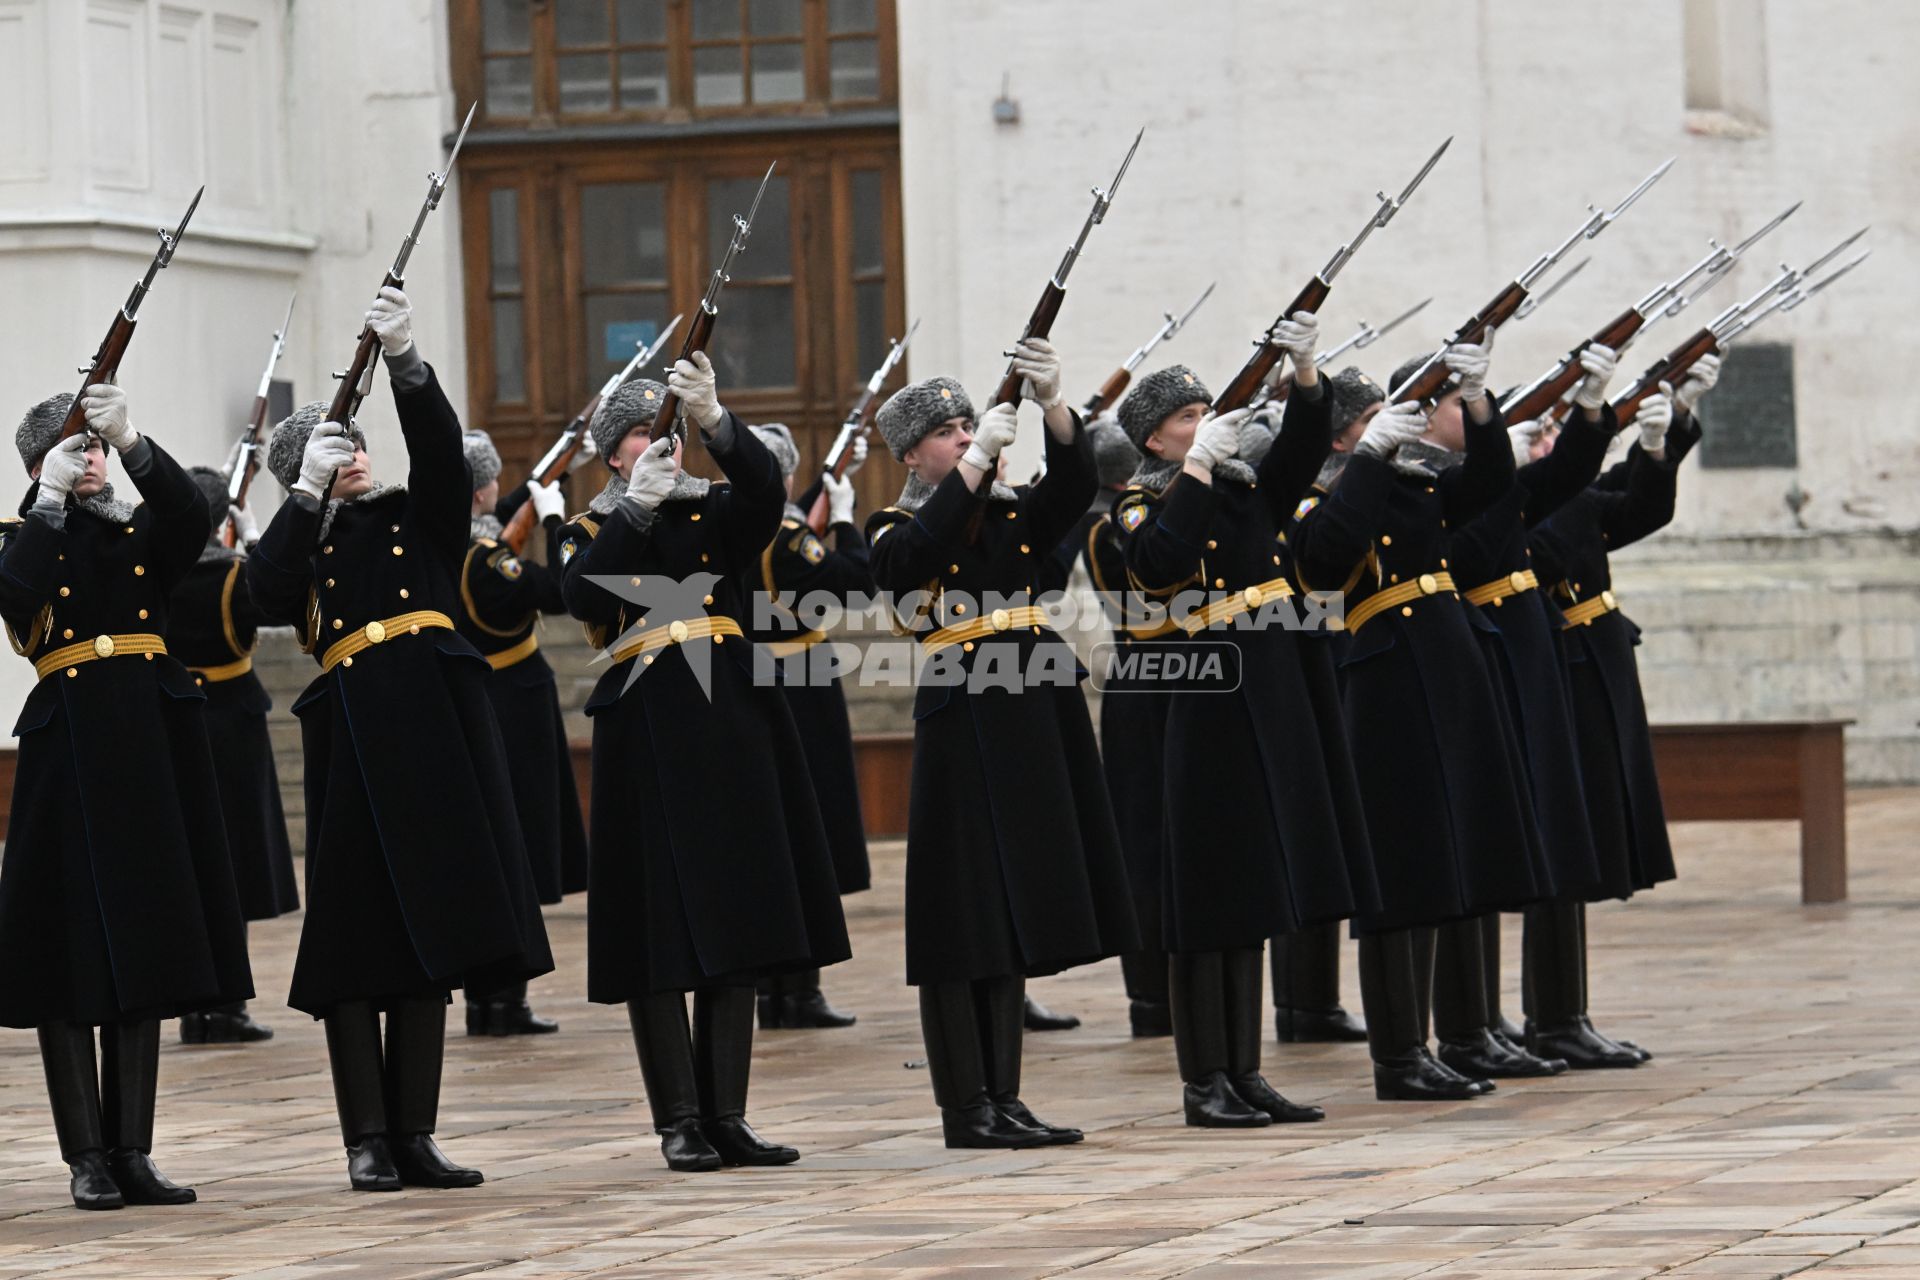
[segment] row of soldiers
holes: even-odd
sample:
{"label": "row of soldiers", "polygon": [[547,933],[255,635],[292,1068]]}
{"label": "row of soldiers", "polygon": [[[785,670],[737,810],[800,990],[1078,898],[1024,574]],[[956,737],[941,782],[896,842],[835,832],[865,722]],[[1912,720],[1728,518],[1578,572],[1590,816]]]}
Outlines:
{"label": "row of soldiers", "polygon": [[[752,596],[878,591],[898,600],[923,652],[962,673],[917,690],[907,861],[907,960],[948,1146],[1025,1147],[1079,1142],[1081,1132],[1038,1119],[1020,1097],[1022,1030],[1048,1015],[1025,998],[1026,979],[1120,955],[1138,1035],[1173,1034],[1189,1124],[1238,1127],[1318,1119],[1260,1076],[1261,945],[1274,940],[1283,1039],[1368,1037],[1381,1098],[1477,1097],[1496,1079],[1645,1060],[1586,1020],[1582,907],[1672,876],[1626,623],[1607,588],[1607,552],[1663,524],[1711,365],[1641,409],[1627,460],[1598,474],[1618,426],[1603,398],[1613,356],[1595,347],[1565,429],[1503,425],[1486,391],[1487,349],[1449,349],[1455,384],[1432,406],[1390,405],[1358,371],[1319,377],[1311,313],[1276,326],[1294,371],[1282,414],[1212,413],[1206,387],[1182,366],[1145,377],[1111,420],[1086,423],[1063,400],[1059,356],[1044,339],[1022,342],[1012,364],[1043,418],[1045,473],[1017,488],[999,478],[1019,412],[1000,403],[977,415],[958,381],[933,377],[894,394],[876,426],[910,476],[897,502],[856,527],[851,483],[825,475],[831,546],[806,525],[793,438],[728,412],[702,353],[607,395],[589,425],[606,486],[570,519],[557,486],[531,484],[500,498],[498,452],[462,425],[412,340],[409,300],[388,287],[366,315],[383,351],[408,457],[404,484],[377,481],[363,435],[312,403],[276,426],[267,464],[289,495],[264,532],[228,503],[224,474],[183,467],[131,425],[125,392],[104,383],[82,393],[88,432],[61,441],[67,396],[29,410],[16,436],[33,487],[0,534],[0,617],[40,678],[25,702],[0,916],[0,1025],[36,1028],[76,1205],[191,1202],[151,1161],[160,1020],[180,1016],[186,1040],[257,1039],[245,926],[298,904],[252,653],[260,626],[288,624],[321,673],[298,699],[307,819],[305,913],[288,1004],[323,1021],[351,1186],[368,1190],[479,1184],[434,1143],[449,991],[466,991],[470,1034],[539,1033],[525,984],[553,967],[539,906],[586,887],[590,1000],[627,1005],[652,1117],[672,1169],[790,1163],[799,1152],[761,1137],[744,1119],[757,994],[761,1026],[845,1026],[820,991],[820,970],[850,955],[839,895],[868,886],[846,702],[814,631],[796,613],[752,608]],[[1057,671],[1066,648],[1039,603],[1078,556],[1111,606],[1121,647],[1214,648],[1230,665],[1215,688],[1110,687],[1097,736],[1077,679],[974,682],[975,666]],[[611,659],[589,698],[593,782],[584,830],[552,673],[537,645],[539,615],[565,611]],[[1526,910],[1528,1026],[1513,1028],[1498,1013],[1497,911]],[[648,432],[669,394],[726,479],[712,484],[683,468],[684,435]],[[1365,1031],[1338,1007],[1338,921],[1359,936]],[[1345,592],[1345,627],[1276,625],[1274,607],[1328,589]],[[521,558],[500,534],[523,501],[539,515],[547,564]],[[1195,589],[1205,604],[1174,619],[1140,608]],[[107,480],[111,453],[144,499],[127,504]]]}

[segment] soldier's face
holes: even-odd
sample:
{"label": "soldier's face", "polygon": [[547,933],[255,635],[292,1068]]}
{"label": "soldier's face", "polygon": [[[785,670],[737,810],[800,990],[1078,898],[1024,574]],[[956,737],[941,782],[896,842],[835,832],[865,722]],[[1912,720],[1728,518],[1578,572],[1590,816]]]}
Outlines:
{"label": "soldier's face", "polygon": [[492,510],[498,504],[500,490],[498,478],[496,477],[474,491],[472,512],[477,515]]}
{"label": "soldier's face", "polygon": [[101,493],[108,481],[107,453],[105,447],[97,437],[89,436],[85,454],[86,472],[74,486],[72,491],[74,498],[85,499]]}
{"label": "soldier's face", "polygon": [[[624,478],[629,477],[633,464],[651,443],[650,435],[651,421],[637,424],[619,441],[608,461],[611,468]],[[672,448],[672,454],[677,471],[682,461],[682,439],[676,434]]]}
{"label": "soldier's face", "polygon": [[1348,453],[1352,451],[1364,433],[1366,428],[1384,407],[1384,402],[1377,402],[1368,406],[1341,432],[1334,439],[1332,447],[1335,452]]}
{"label": "soldier's face", "polygon": [[333,496],[346,501],[350,501],[370,491],[374,486],[369,455],[362,444],[355,450],[353,464],[339,470],[335,478]]}
{"label": "soldier's face", "polygon": [[956,467],[973,441],[973,420],[964,416],[947,419],[904,453],[901,461],[924,482],[937,485]]}
{"label": "soldier's face", "polygon": [[1183,461],[1192,446],[1199,424],[1210,410],[1207,405],[1196,403],[1185,406],[1164,420],[1147,439],[1146,449],[1160,459],[1177,462]]}
{"label": "soldier's face", "polygon": [[1530,460],[1538,460],[1545,457],[1553,451],[1560,431],[1559,425],[1550,422],[1530,447]]}
{"label": "soldier's face", "polygon": [[1458,452],[1465,450],[1462,403],[1458,391],[1446,393],[1437,404],[1429,416],[1425,439],[1436,446]]}

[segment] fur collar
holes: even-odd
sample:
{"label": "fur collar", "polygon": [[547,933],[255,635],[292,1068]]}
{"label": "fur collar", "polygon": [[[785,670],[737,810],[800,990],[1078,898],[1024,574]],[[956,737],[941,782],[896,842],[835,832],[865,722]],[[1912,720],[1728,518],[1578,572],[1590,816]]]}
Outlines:
{"label": "fur collar", "polygon": [[1402,474],[1424,478],[1431,478],[1464,462],[1464,454],[1447,449],[1424,440],[1412,440],[1399,446],[1392,460],[1393,467]]}
{"label": "fur collar", "polygon": [[[1179,461],[1150,457],[1139,465],[1129,481],[1129,485],[1141,487],[1157,494],[1162,493],[1182,471],[1183,463]],[[1212,472],[1213,478],[1251,486],[1256,480],[1255,470],[1239,458],[1229,458],[1216,464]]]}
{"label": "fur collar", "polygon": [[[917,474],[910,472],[899,497],[894,505],[903,510],[916,513],[938,488],[922,480]],[[1012,502],[1018,500],[1019,496],[1015,491],[996,479],[992,483],[989,500]]]}
{"label": "fur collar", "polygon": [[338,499],[329,500],[326,510],[323,514],[319,535],[323,539],[330,533],[334,520],[342,508],[349,505],[368,504],[391,495],[405,494],[406,488],[404,484],[377,485],[365,493],[350,501]]}
{"label": "fur collar", "polygon": [[[627,481],[619,474],[612,474],[601,492],[589,504],[589,510],[602,517],[610,516],[626,495]],[[683,470],[677,476],[673,487],[663,501],[667,502],[704,498],[711,486],[711,482],[705,478],[696,476]]]}
{"label": "fur collar", "polygon": [[470,540],[486,539],[498,541],[504,530],[502,522],[490,512],[470,517]]}

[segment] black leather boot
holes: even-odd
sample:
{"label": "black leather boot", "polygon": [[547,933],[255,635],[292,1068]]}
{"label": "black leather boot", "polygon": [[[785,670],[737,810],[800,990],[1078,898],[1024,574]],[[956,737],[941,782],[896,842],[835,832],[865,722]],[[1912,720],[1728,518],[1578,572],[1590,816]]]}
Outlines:
{"label": "black leather boot", "polygon": [[107,1165],[102,1126],[102,1108],[96,1064],[94,1034],[90,1026],[62,1022],[40,1026],[37,1031],[50,1103],[61,1155],[70,1168],[70,1192],[75,1207],[84,1210],[110,1210],[122,1208],[126,1202]]}
{"label": "black leather boot", "polygon": [[773,1030],[784,1028],[785,996],[785,975],[761,975],[756,984],[757,1023],[760,1030]]}
{"label": "black leather boot", "polygon": [[400,1190],[402,1184],[387,1142],[387,1117],[379,1015],[369,1002],[357,1001],[334,1005],[323,1018],[330,1068],[344,1145],[348,1156],[350,1186],[355,1190],[380,1192]]}
{"label": "black leather boot", "polygon": [[1417,930],[1397,930],[1362,936],[1359,942],[1359,970],[1377,1100],[1461,1100],[1480,1096],[1492,1090],[1491,1082],[1468,1080],[1435,1060],[1426,1047],[1417,983],[1420,970],[1416,957],[1416,944],[1421,942]]}
{"label": "black leather boot", "polygon": [[1025,1003],[1024,978],[1012,976],[978,980],[973,984],[988,1094],[995,1108],[1009,1121],[1044,1134],[1048,1145],[1069,1145],[1082,1141],[1084,1134],[1077,1128],[1055,1125],[1040,1120],[1020,1098]]}
{"label": "black leather boot", "polygon": [[1584,1013],[1583,946],[1577,903],[1555,901],[1535,904],[1526,910],[1525,939],[1533,1007],[1525,1033],[1528,1048],[1536,1055],[1563,1060],[1575,1070],[1630,1069],[1639,1066],[1642,1058],[1594,1032]]}
{"label": "black leather boot", "polygon": [[1488,1027],[1496,1039],[1515,1049],[1524,1049],[1524,1031],[1505,1014],[1502,987],[1502,931],[1500,913],[1488,913],[1480,918],[1482,930],[1482,950],[1486,988],[1486,1002],[1489,1013]]}
{"label": "black leather boot", "polygon": [[1335,923],[1274,937],[1270,942],[1275,1028],[1278,1041],[1288,1043],[1358,1042],[1366,1039],[1366,1027],[1342,1006],[1340,999],[1339,967],[1340,929]]}
{"label": "black leather boot", "polygon": [[1172,1035],[1171,1015],[1167,995],[1168,963],[1166,953],[1157,951],[1143,951],[1124,954],[1121,958],[1123,981],[1129,1000],[1129,1018],[1131,1033],[1134,1038],[1154,1038]]}
{"label": "black leather boot", "polygon": [[1262,1030],[1262,957],[1260,948],[1244,948],[1223,952],[1224,1006],[1226,1021],[1229,1083],[1236,1094],[1253,1109],[1266,1113],[1275,1123],[1300,1123],[1324,1120],[1324,1110],[1315,1106],[1295,1104],[1283,1097],[1260,1073]]}
{"label": "black leather boot", "polygon": [[223,1007],[199,1013],[183,1014],[180,1019],[181,1041],[187,1044],[216,1044],[251,1043],[269,1040],[273,1037],[273,1030],[255,1021],[246,1010],[245,1002],[237,1002]]}
{"label": "black leather boot", "polygon": [[469,990],[466,994],[466,1033],[470,1036],[498,1037],[551,1034],[560,1029],[557,1022],[537,1015],[531,1010],[527,995],[528,983],[522,981],[492,990]]}
{"label": "black leather boot", "polygon": [[756,996],[753,987],[728,986],[701,990],[694,993],[693,1044],[697,1093],[700,1101],[701,1130],[725,1166],[765,1166],[791,1164],[800,1158],[797,1149],[769,1142],[759,1136],[744,1117],[749,1085]]}
{"label": "black leather boot", "polygon": [[817,1029],[837,1029],[855,1025],[858,1016],[837,1011],[825,998],[820,987],[820,970],[815,969],[788,975],[783,999],[784,1007],[781,1014],[781,1025],[790,1028]]}
{"label": "black leather boot", "polygon": [[1491,1033],[1483,921],[1477,918],[1447,924],[1436,930],[1436,957],[1434,971],[1433,1011],[1439,1061],[1468,1079],[1538,1078],[1560,1073],[1566,1066],[1536,1057],[1520,1047],[1508,1045]]}
{"label": "black leather boot", "polygon": [[1193,1127],[1247,1128],[1271,1125],[1273,1117],[1243,1100],[1228,1080],[1229,1055],[1224,956],[1219,952],[1170,954],[1170,989],[1176,1059],[1183,1084],[1183,1110],[1186,1124]]}
{"label": "black leather boot", "polygon": [[1028,996],[1024,998],[1023,1017],[1025,1030],[1037,1032],[1062,1031],[1078,1028],[1082,1020],[1076,1015],[1059,1013],[1048,1009]]}
{"label": "black leather boot", "polygon": [[679,992],[653,994],[628,1003],[629,1018],[655,1131],[662,1136],[662,1153],[670,1170],[685,1172],[718,1170],[723,1165],[719,1154],[701,1132],[699,1098],[685,1000]]}
{"label": "black leather boot", "polygon": [[1445,1101],[1468,1100],[1484,1096],[1493,1091],[1493,1083],[1484,1079],[1469,1079],[1436,1060],[1426,1046],[1421,1045],[1406,1056],[1374,1060],[1374,1078],[1376,1098],[1381,1101]]}
{"label": "black leather boot", "polygon": [[1549,1077],[1563,1073],[1569,1066],[1564,1060],[1543,1058],[1511,1044],[1484,1027],[1448,1036],[1439,1042],[1438,1057],[1442,1063],[1469,1079],[1487,1080]]}
{"label": "black leather boot", "polygon": [[176,1185],[159,1172],[151,1159],[157,1090],[160,1027],[157,1019],[104,1025],[101,1030],[103,1136],[107,1150],[107,1164],[126,1203],[144,1205],[180,1205],[193,1203],[197,1197],[193,1189]]}
{"label": "black leather boot", "polygon": [[964,980],[921,984],[918,989],[922,1028],[933,1092],[941,1112],[944,1143],[950,1149],[1019,1149],[1051,1144],[1046,1133],[1013,1120],[994,1105],[989,1096],[980,1023],[972,983]]}
{"label": "black leather boot", "polygon": [[384,1061],[390,1148],[395,1169],[404,1185],[444,1189],[478,1186],[485,1180],[479,1170],[458,1166],[445,1156],[434,1140],[443,1066],[446,1013],[446,998],[437,995],[396,999],[388,1009]]}

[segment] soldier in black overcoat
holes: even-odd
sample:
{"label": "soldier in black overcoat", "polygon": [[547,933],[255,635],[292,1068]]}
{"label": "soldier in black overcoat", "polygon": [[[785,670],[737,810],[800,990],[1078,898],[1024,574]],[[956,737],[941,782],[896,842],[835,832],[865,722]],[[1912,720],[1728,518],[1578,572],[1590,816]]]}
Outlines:
{"label": "soldier in black overcoat", "polygon": [[[1459,383],[1444,390],[1430,412],[1417,404],[1390,405],[1372,420],[1328,496],[1299,516],[1289,537],[1303,586],[1344,594],[1345,626],[1352,638],[1342,661],[1342,696],[1361,781],[1382,896],[1380,909],[1358,916],[1362,986],[1378,1098],[1410,1100],[1480,1096],[1492,1087],[1482,1074],[1469,1077],[1436,1060],[1426,1046],[1423,973],[1432,942],[1416,928],[1441,925],[1449,954],[1435,991],[1440,1022],[1473,1022],[1471,997],[1485,998],[1479,917],[1489,911],[1521,907],[1538,897],[1536,833],[1521,779],[1516,778],[1474,627],[1488,625],[1461,601],[1449,568],[1448,530],[1478,515],[1513,484],[1514,458],[1496,407],[1484,388],[1489,355],[1479,344],[1460,344],[1443,355]],[[1399,386],[1421,361],[1409,361],[1391,381]],[[1491,1065],[1534,1071],[1517,1056]]]}
{"label": "soldier in black overcoat", "polygon": [[1320,1109],[1291,1104],[1260,1076],[1262,948],[1268,937],[1374,910],[1378,900],[1359,784],[1342,723],[1332,657],[1326,644],[1302,638],[1315,616],[1297,602],[1280,534],[1326,458],[1331,442],[1330,402],[1312,359],[1318,322],[1303,311],[1277,326],[1270,340],[1286,348],[1297,374],[1280,431],[1257,472],[1236,457],[1246,409],[1210,416],[1211,394],[1190,370],[1178,365],[1141,380],[1121,407],[1121,421],[1148,459],[1114,509],[1134,587],[1170,601],[1180,634],[1164,642],[1200,662],[1213,655],[1226,663],[1218,682],[1176,686],[1170,697],[1162,769],[1165,845],[1164,937],[1171,957],[1172,1012],[1188,1125],[1236,1127],[1321,1119]]}
{"label": "soldier in black overcoat", "polygon": [[[189,469],[213,515],[212,530],[197,560],[173,594],[166,636],[169,651],[187,667],[206,698],[205,721],[219,783],[221,808],[238,892],[246,922],[271,919],[298,909],[299,895],[267,719],[273,703],[252,667],[258,628],[270,621],[254,606],[243,572],[244,559],[259,535],[250,510],[230,503],[227,473],[210,467],[194,467]],[[272,1030],[252,1020],[241,1001],[225,1007],[180,1016],[181,1039],[189,1044],[254,1042],[272,1038]],[[231,548],[223,535],[230,524],[237,534]]]}
{"label": "soldier in black overcoat", "polygon": [[[18,744],[5,858],[0,863],[0,1025],[37,1030],[62,1158],[70,1165],[73,1203],[84,1210],[192,1202],[195,1193],[164,1178],[151,1161],[161,1019],[241,1002],[253,995],[245,939],[205,721],[206,694],[164,643],[172,594],[200,555],[212,520],[197,485],[165,451],[130,425],[124,391],[98,383],[84,391],[85,431],[59,439],[74,398],[58,395],[29,409],[15,435],[24,467],[34,479],[15,519],[0,524],[0,612],[15,650],[34,664],[38,678],[13,728]],[[116,496],[107,476],[111,448],[145,501],[131,505]]]}
{"label": "soldier in black overcoat", "polygon": [[[559,485],[528,482],[515,491],[519,502],[509,504],[499,497],[500,456],[487,433],[468,429],[462,440],[474,490],[470,512],[470,544],[462,563],[456,629],[482,653],[493,672],[485,684],[507,753],[517,813],[540,903],[550,906],[587,887],[586,834],[554,674],[538,644],[543,614],[566,613],[558,572],[558,533],[566,513]],[[524,980],[492,990],[469,986],[466,992],[466,1028],[468,1036],[503,1036],[553,1033],[558,1024],[531,1011]],[[511,520],[520,502],[531,502],[548,552],[545,563],[524,559],[502,539],[505,520]]]}
{"label": "soldier in black overcoat", "polygon": [[[756,646],[759,680],[778,683],[799,732],[842,895],[866,891],[871,882],[850,719],[836,665],[837,653],[823,631],[802,620],[832,606],[860,609],[873,590],[864,537],[854,520],[853,476],[867,458],[866,437],[856,435],[845,477],[823,475],[798,503],[792,495],[800,457],[789,427],[775,423],[751,428],[778,464],[786,496],[778,533],[761,552],[748,623],[748,636]],[[758,984],[758,1018],[760,1029],[839,1028],[854,1025],[856,1016],[836,1010],[821,992],[819,969],[763,975]],[[823,492],[828,503],[827,537],[817,536],[808,525],[808,510]]]}
{"label": "soldier in black overcoat", "polygon": [[248,585],[263,614],[290,625],[322,670],[292,706],[302,728],[307,816],[306,910],[289,997],[291,1006],[323,1019],[352,1187],[366,1191],[478,1185],[481,1173],[453,1165],[434,1143],[449,991],[475,985],[492,990],[551,970],[552,961],[514,805],[505,750],[485,692],[490,666],[454,626],[471,502],[459,419],[412,341],[408,299],[385,287],[366,320],[380,338],[409,461],[406,485],[376,485],[363,439],[354,423],[325,422],[326,404],[309,403],[275,427],[267,466],[289,494],[244,567]]}
{"label": "soldier in black overcoat", "polygon": [[907,465],[909,477],[898,500],[867,522],[875,583],[914,633],[921,651],[909,809],[906,900],[907,981],[917,987],[931,1080],[948,1147],[1026,1147],[1079,1141],[1080,1131],[1041,1122],[1019,1097],[1025,980],[1138,949],[1123,856],[1072,649],[1053,632],[1039,605],[1041,564],[1086,510],[1098,484],[1083,426],[1060,394],[1059,358],[1043,339],[1018,346],[1013,363],[1044,412],[1047,473],[1018,491],[995,480],[1000,457],[1017,433],[1017,406],[998,404],[977,421],[967,391],[953,378],[937,377],[901,389],[881,408],[875,421],[893,456]]}
{"label": "soldier in black overcoat", "polygon": [[[594,728],[589,902],[589,999],[627,1005],[652,1115],[669,1168],[687,1171],[793,1162],[798,1151],[763,1140],[745,1120],[757,982],[762,976],[816,970],[850,955],[832,858],[799,731],[779,687],[755,680],[753,648],[744,631],[761,552],[777,533],[786,496],[777,465],[751,429],[720,405],[709,360],[698,352],[675,365],[668,384],[728,481],[712,484],[682,469],[678,430],[650,443],[648,431],[670,388],[648,379],[633,379],[604,400],[589,427],[613,474],[602,492],[562,530],[560,556],[567,605],[611,661],[585,706]],[[692,1032],[688,1025],[686,993],[693,992]]]}

